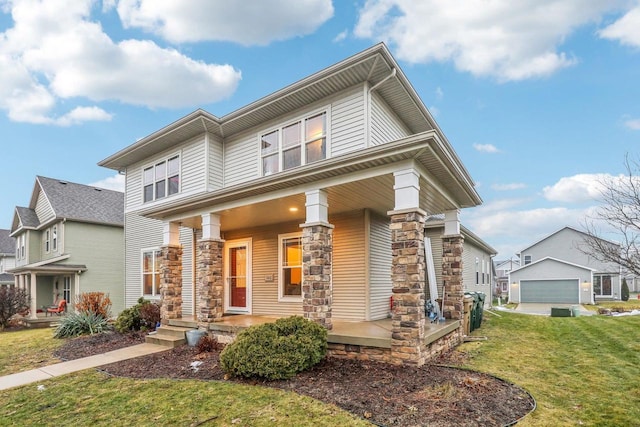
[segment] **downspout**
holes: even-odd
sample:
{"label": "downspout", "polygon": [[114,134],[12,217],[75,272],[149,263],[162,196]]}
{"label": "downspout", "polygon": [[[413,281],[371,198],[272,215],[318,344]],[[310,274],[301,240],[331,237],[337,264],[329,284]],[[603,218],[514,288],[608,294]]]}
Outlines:
{"label": "downspout", "polygon": [[366,102],[366,121],[365,128],[366,136],[365,147],[369,147],[371,145],[370,140],[370,134],[371,112],[371,93],[381,85],[389,79],[397,75],[397,71],[395,67],[390,71],[392,72],[380,81],[368,89],[366,93],[367,94],[365,102]]}

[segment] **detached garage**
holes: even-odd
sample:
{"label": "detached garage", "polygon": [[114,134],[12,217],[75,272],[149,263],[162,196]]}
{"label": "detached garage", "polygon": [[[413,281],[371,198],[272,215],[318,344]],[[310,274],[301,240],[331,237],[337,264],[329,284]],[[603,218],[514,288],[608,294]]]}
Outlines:
{"label": "detached garage", "polygon": [[548,257],[514,270],[510,273],[509,286],[509,301],[516,303],[551,303],[584,304],[593,303],[592,298],[593,294],[592,281],[593,269],[553,258]]}

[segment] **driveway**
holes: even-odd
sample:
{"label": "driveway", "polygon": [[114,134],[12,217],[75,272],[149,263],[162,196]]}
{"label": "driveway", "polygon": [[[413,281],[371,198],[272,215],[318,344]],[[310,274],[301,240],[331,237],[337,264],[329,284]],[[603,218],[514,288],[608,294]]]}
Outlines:
{"label": "driveway", "polygon": [[[552,307],[556,307],[571,308],[576,304],[550,303],[521,303],[513,310],[516,312],[525,314],[542,315],[550,316]],[[589,316],[595,314],[595,312],[587,310],[583,305],[579,305],[580,309],[580,315]]]}

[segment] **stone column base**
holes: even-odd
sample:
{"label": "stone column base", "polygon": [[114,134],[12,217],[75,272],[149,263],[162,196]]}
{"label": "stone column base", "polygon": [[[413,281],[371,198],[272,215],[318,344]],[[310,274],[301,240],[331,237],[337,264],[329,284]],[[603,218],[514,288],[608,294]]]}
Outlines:
{"label": "stone column base", "polygon": [[223,259],[224,241],[219,239],[203,239],[198,242],[196,259],[197,265],[196,296],[196,318],[200,327],[205,328],[212,322],[221,320],[223,315],[223,297],[224,293],[223,272]]}
{"label": "stone column base", "polygon": [[333,246],[332,242],[333,226],[328,225],[317,225],[303,226],[303,236],[302,240],[303,250],[303,283],[302,287],[303,301],[303,314],[305,318],[316,322],[331,330],[332,326],[332,256]]}

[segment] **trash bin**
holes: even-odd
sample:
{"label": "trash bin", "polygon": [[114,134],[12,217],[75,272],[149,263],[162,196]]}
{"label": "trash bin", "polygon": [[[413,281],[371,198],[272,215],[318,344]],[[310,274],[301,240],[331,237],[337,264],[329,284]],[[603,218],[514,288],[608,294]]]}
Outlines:
{"label": "trash bin", "polygon": [[187,344],[192,347],[195,347],[201,338],[205,336],[207,332],[203,330],[188,330],[190,331],[186,331],[186,334]]}
{"label": "trash bin", "polygon": [[465,292],[464,296],[472,297],[473,301],[471,308],[470,318],[469,322],[470,326],[470,332],[473,332],[477,327],[477,314],[478,298],[478,294],[475,292]]}
{"label": "trash bin", "polygon": [[481,327],[483,316],[484,303],[486,295],[482,292],[477,292],[477,296],[478,302],[477,300],[476,315],[476,322],[475,329],[477,329]]}
{"label": "trash bin", "polygon": [[580,315],[580,306],[578,305],[573,305],[571,308],[573,318],[574,317],[579,317]]}

